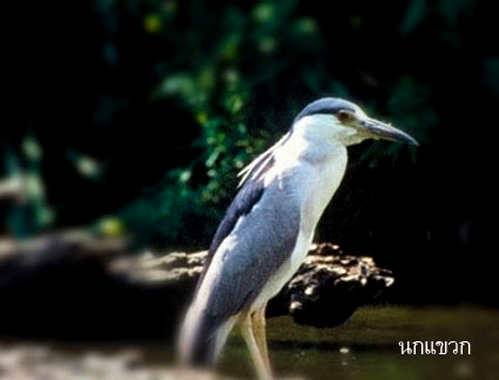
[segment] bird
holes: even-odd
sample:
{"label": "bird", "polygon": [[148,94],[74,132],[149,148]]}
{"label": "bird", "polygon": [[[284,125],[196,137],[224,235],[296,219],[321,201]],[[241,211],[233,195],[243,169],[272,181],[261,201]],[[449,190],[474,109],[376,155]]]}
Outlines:
{"label": "bird", "polygon": [[388,124],[369,117],[360,107],[350,101],[339,98],[328,97],[316,100],[306,106],[294,119],[288,132],[270,148],[258,156],[238,174],[241,179],[237,193],[215,233],[191,303],[185,314],[178,339],[180,363],[184,368],[213,368],[234,324],[239,324],[259,379],[272,379],[272,372],[267,348],[265,312],[267,304],[291,278],[302,263],[312,242],[317,224],[326,207],[339,187],[347,167],[347,148],[368,139],[384,139],[418,145],[417,141],[408,134]]}

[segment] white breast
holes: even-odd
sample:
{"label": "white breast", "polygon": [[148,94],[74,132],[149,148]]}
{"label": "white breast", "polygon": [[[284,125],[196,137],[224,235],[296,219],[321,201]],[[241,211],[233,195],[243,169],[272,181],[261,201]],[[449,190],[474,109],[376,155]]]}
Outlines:
{"label": "white breast", "polygon": [[339,186],[345,172],[347,161],[347,153],[344,145],[325,142],[320,146],[311,147],[308,141],[298,138],[281,148],[275,155],[276,163],[274,167],[275,174],[270,173],[267,177],[268,181],[282,181],[293,192],[297,202],[301,205],[301,212],[300,229],[295,246],[290,258],[275,272],[253,304],[253,308],[257,308],[267,302],[270,298],[274,297],[291,278],[301,265],[307,253],[313,238],[316,226],[324,210]]}

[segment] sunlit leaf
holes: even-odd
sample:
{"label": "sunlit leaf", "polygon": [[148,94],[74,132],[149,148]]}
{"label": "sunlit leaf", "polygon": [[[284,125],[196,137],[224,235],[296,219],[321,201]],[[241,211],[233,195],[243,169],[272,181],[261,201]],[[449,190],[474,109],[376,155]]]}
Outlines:
{"label": "sunlit leaf", "polygon": [[162,26],[162,22],[160,17],[158,15],[154,14],[149,14],[151,15],[146,16],[144,20],[144,28],[147,33],[154,34],[159,32]]}
{"label": "sunlit leaf", "polygon": [[42,158],[43,152],[42,147],[34,136],[30,134],[25,137],[22,142],[22,148],[23,152],[29,159],[34,161],[38,161]]}

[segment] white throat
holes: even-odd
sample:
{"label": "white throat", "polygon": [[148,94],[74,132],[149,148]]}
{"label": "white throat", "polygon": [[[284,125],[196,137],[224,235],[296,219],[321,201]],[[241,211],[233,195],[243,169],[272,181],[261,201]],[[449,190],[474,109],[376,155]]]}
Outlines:
{"label": "white throat", "polygon": [[304,117],[296,122],[293,126],[292,134],[298,134],[311,143],[316,143],[321,144],[325,142],[340,144],[346,146],[357,144],[366,139],[370,137],[369,136],[361,134],[358,129],[342,124],[334,115],[318,114]]}

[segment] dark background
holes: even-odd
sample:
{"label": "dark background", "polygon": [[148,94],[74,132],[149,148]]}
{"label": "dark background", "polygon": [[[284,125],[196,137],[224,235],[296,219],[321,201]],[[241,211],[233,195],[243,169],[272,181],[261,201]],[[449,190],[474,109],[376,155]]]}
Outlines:
{"label": "dark background", "polygon": [[366,142],[351,148],[349,168],[344,183],[327,210],[318,229],[317,240],[337,242],[347,254],[372,255],[379,265],[393,270],[397,284],[386,296],[394,303],[449,303],[474,302],[497,306],[493,207],[495,203],[495,136],[499,98],[499,29],[493,2],[482,0],[445,0],[300,2],[295,0],[236,2],[112,0],[88,1],[17,2],[3,13],[9,20],[6,57],[8,64],[0,141],[0,171],[3,184],[25,178],[16,201],[2,199],[0,233],[6,237],[27,238],[56,229],[85,226],[104,234],[134,236],[137,247],[194,250],[207,247],[218,223],[235,192],[238,171],[286,131],[297,112],[309,102],[323,96],[345,97],[363,106],[367,112],[410,133],[421,143],[418,149],[386,142]]}

